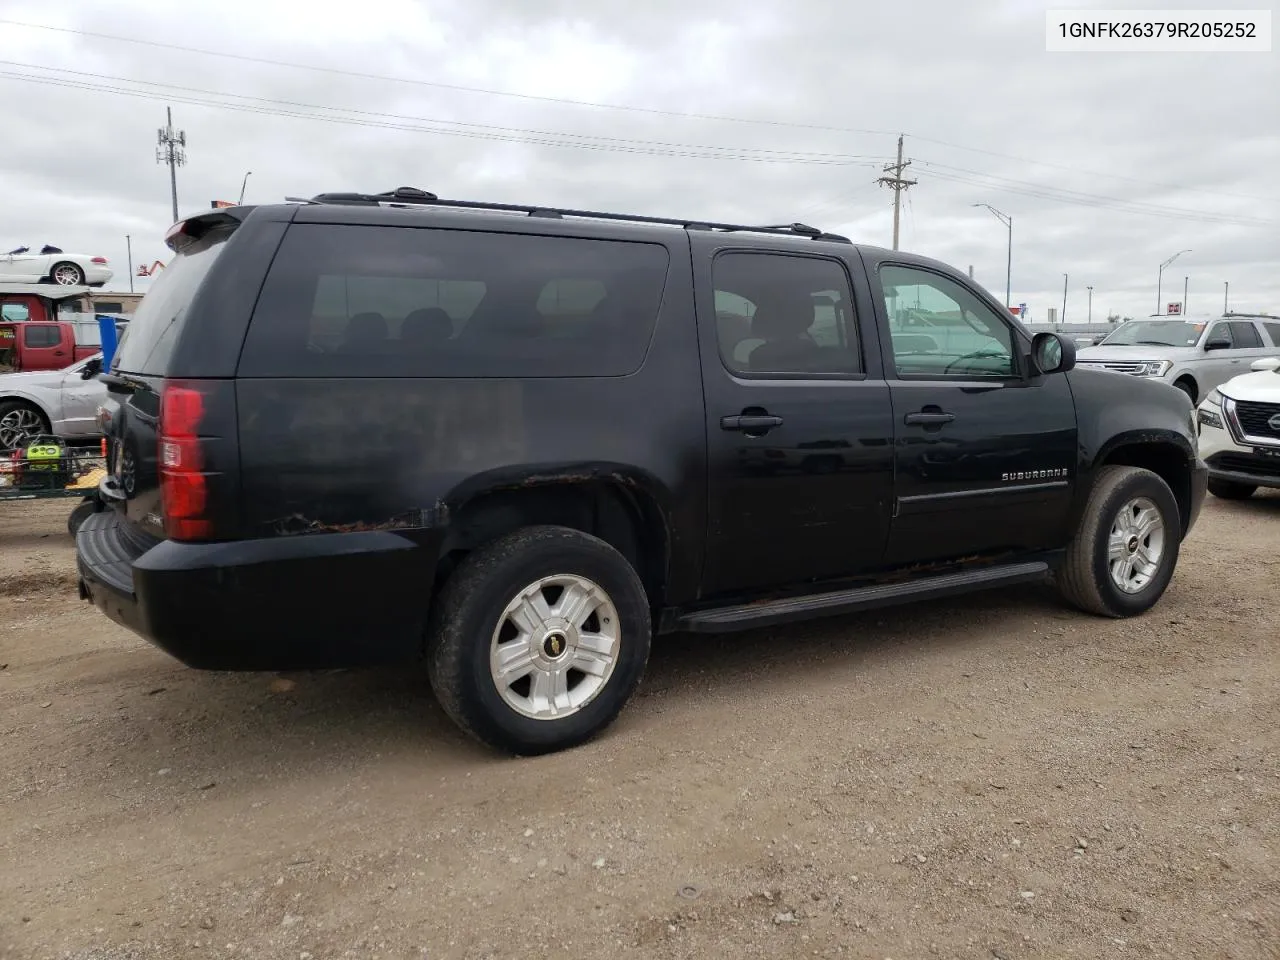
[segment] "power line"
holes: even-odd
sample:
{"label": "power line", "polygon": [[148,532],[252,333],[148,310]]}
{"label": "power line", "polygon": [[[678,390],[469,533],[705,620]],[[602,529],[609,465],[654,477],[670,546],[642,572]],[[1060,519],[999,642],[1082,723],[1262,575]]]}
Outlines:
{"label": "power line", "polygon": [[1088,195],[1074,195],[1049,187],[1030,189],[1006,182],[999,178],[981,174],[977,177],[964,176],[935,169],[928,174],[934,178],[950,182],[989,189],[997,189],[1004,193],[1092,208],[1112,209],[1117,212],[1138,214],[1182,221],[1253,227],[1270,227],[1277,221],[1171,208],[1165,209],[1140,205],[1135,201],[1126,201]]}
{"label": "power line", "polygon": [[[0,78],[168,102],[177,102],[239,112],[317,120],[333,123],[489,140],[690,158],[840,166],[875,165],[875,156],[797,151],[792,152],[761,148],[673,143],[529,129],[377,113],[350,108],[310,104],[202,90],[168,84],[73,71],[62,72],[159,88],[157,93],[58,76],[40,76],[0,70]],[[1,60],[0,64],[21,66],[30,69],[51,69]],[[236,103],[210,98],[229,97],[249,102]],[[328,111],[355,116],[335,116],[307,111]]]}
{"label": "power line", "polygon": [[[750,118],[664,109],[525,93],[351,70],[233,53],[165,42],[4,18],[0,18],[0,24],[194,54],[290,69],[297,69],[361,79],[523,100],[657,116],[836,133],[882,136],[894,136],[890,131],[765,118]],[[1168,189],[1248,199],[1270,203],[1280,203],[1278,198],[1166,184],[1104,171],[1087,170],[1064,164],[1021,157],[964,145],[941,139],[911,134],[915,139],[959,150],[1098,177]]]}

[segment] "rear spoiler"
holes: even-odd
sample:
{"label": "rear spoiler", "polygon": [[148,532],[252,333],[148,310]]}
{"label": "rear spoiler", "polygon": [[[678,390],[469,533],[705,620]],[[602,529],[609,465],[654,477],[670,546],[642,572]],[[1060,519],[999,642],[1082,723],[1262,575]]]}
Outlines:
{"label": "rear spoiler", "polygon": [[173,224],[165,234],[165,243],[173,252],[177,253],[217,228],[233,229],[239,226],[255,207],[231,207],[193,216]]}

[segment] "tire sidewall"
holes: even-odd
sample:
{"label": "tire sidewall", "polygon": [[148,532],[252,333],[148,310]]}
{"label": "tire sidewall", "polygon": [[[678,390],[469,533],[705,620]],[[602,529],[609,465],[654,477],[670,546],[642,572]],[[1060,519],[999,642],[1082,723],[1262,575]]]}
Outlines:
{"label": "tire sidewall", "polygon": [[[1094,533],[1093,556],[1093,573],[1100,594],[1107,606],[1123,616],[1131,616],[1145,612],[1155,605],[1166,590],[1175,570],[1181,542],[1181,518],[1175,497],[1161,478],[1153,473],[1144,471],[1127,476],[1114,486],[1106,496],[1099,512],[1100,523]],[[1139,497],[1145,497],[1153,501],[1161,513],[1165,528],[1165,545],[1160,567],[1155,577],[1138,593],[1125,593],[1112,581],[1108,559],[1108,541],[1111,528],[1122,506]]]}
{"label": "tire sidewall", "polygon": [[[466,723],[486,742],[504,744],[515,753],[540,753],[580,744],[604,728],[617,716],[641,680],[649,654],[651,631],[648,604],[642,585],[627,561],[608,545],[585,534],[566,531],[567,536],[543,536],[489,565],[485,579],[463,602],[456,621],[445,626],[465,649],[459,680],[458,708],[464,712]],[[568,573],[591,579],[609,595],[621,621],[619,658],[607,683],[585,707],[564,719],[536,720],[517,713],[502,698],[490,674],[491,639],[501,613],[517,593],[541,578]]]}

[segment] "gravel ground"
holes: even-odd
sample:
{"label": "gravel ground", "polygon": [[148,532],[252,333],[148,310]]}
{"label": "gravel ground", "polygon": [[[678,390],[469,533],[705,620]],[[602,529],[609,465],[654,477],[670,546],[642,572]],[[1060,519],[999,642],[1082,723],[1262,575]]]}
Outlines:
{"label": "gravel ground", "polygon": [[583,957],[1097,958],[1101,957],[1280,958],[1280,663],[1275,650],[1280,569],[1280,496],[1233,504],[1210,499],[1164,601],[1138,621],[1099,621],[1061,608],[1046,590],[1021,589],[719,639],[663,638],[638,696],[602,740],[569,753],[525,761],[494,756],[457,733],[431,699],[424,676],[408,670],[273,676],[188,671],[75,599],[73,549],[63,527],[67,504],[0,505],[0,957],[75,960]]}

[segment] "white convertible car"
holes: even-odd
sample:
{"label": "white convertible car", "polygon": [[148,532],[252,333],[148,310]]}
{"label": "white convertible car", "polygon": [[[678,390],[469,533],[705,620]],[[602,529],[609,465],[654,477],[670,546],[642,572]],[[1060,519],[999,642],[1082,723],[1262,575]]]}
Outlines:
{"label": "white convertible car", "polygon": [[28,247],[20,247],[0,256],[0,282],[13,283],[34,283],[49,282],[65,286],[82,286],[101,287],[114,276],[105,257],[82,254],[67,253],[55,246],[45,245],[37,252]]}
{"label": "white convertible car", "polygon": [[1209,468],[1208,490],[1223,499],[1247,499],[1259,488],[1280,488],[1280,358],[1262,358],[1252,362],[1252,372],[1232,378],[1211,391],[1197,409],[1200,454]]}

